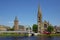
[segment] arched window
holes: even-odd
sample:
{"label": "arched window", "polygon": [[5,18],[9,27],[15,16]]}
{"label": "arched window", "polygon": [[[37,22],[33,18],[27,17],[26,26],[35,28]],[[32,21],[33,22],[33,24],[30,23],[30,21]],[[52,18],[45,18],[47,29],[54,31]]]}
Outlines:
{"label": "arched window", "polygon": [[44,24],[44,28],[47,28],[47,24]]}

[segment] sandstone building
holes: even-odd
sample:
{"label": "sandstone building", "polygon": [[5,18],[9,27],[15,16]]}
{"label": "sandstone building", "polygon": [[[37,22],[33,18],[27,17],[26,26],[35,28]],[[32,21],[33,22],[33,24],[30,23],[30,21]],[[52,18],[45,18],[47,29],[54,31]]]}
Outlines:
{"label": "sandstone building", "polygon": [[25,31],[26,30],[25,26],[21,25],[19,25],[19,22],[17,17],[16,15],[14,22],[14,28],[13,26],[15,32],[16,31]]}
{"label": "sandstone building", "polygon": [[0,31],[7,31],[11,28],[10,27],[2,25],[0,25]]}

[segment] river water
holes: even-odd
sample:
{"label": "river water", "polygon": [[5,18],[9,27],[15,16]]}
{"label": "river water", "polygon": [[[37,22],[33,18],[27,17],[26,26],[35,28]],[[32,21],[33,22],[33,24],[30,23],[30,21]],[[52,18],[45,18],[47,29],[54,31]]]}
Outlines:
{"label": "river water", "polygon": [[44,36],[39,37],[35,36],[30,36],[32,37],[0,37],[0,40],[60,40],[60,36],[54,37],[49,37],[51,36],[47,37],[48,36],[44,37]]}

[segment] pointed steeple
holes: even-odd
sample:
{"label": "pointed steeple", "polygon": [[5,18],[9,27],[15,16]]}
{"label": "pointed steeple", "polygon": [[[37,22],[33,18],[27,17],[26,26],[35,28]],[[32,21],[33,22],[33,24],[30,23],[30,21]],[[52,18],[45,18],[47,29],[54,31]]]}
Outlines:
{"label": "pointed steeple", "polygon": [[40,4],[38,4],[38,21],[37,19],[38,23],[37,21],[38,25],[38,33],[42,33],[43,32],[42,27],[43,29],[42,24],[42,16],[40,6]]}
{"label": "pointed steeple", "polygon": [[41,21],[42,21],[42,16],[40,6],[40,4],[38,4],[38,20]]}
{"label": "pointed steeple", "polygon": [[38,15],[42,17],[40,5],[40,0],[39,0],[38,5]]}
{"label": "pointed steeple", "polygon": [[40,14],[40,4],[38,4],[38,11]]}

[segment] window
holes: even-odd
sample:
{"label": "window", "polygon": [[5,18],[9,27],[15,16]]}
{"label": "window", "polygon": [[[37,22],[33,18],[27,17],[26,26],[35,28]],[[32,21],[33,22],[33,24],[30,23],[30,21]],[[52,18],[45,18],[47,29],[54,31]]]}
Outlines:
{"label": "window", "polygon": [[44,28],[47,28],[47,24],[44,24]]}

